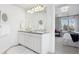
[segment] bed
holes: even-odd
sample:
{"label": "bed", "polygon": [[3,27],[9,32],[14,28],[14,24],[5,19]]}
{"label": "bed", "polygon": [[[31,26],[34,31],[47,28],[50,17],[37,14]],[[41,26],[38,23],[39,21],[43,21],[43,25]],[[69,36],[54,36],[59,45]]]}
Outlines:
{"label": "bed", "polygon": [[[63,43],[63,44],[69,46],[78,47],[79,49],[79,41],[74,42],[72,39],[71,34],[69,33],[65,33],[63,36],[63,40],[64,38]],[[77,34],[79,34],[78,31]]]}

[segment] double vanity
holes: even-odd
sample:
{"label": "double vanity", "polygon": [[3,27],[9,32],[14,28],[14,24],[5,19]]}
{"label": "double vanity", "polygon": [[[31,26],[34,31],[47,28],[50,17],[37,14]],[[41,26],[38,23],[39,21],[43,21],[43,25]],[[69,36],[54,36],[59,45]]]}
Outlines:
{"label": "double vanity", "polygon": [[49,49],[49,40],[50,34],[47,32],[32,32],[22,31],[18,31],[18,42],[23,45],[38,53],[48,53]]}

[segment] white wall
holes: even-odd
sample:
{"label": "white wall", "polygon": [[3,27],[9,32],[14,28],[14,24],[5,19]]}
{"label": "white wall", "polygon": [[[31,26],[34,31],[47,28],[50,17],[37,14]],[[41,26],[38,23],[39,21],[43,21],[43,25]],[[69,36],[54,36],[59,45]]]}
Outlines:
{"label": "white wall", "polygon": [[2,12],[7,14],[8,18],[8,19],[7,23],[10,29],[10,34],[6,35],[2,37],[0,37],[0,53],[1,53],[5,50],[10,46],[15,45],[13,44],[17,44],[17,32],[19,28],[19,26],[21,22],[19,21],[24,20],[25,20],[25,14],[24,10],[21,9],[13,5],[0,5],[0,11],[2,11]]}
{"label": "white wall", "polygon": [[54,34],[55,30],[55,6],[51,4],[49,5],[45,5],[47,6],[46,11],[47,9],[47,22],[46,20],[47,24],[46,22],[46,27],[50,34],[51,35],[50,40],[50,44],[49,49],[50,47],[49,52],[54,53],[55,51],[55,32]]}

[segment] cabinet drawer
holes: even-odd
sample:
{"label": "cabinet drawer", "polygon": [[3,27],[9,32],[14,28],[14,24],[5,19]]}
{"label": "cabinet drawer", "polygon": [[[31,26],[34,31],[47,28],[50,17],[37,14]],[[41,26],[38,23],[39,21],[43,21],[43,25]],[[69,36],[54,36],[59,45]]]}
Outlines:
{"label": "cabinet drawer", "polygon": [[22,37],[23,39],[20,38],[19,41],[19,43],[24,45],[29,48],[33,48],[33,40],[32,40],[28,38]]}
{"label": "cabinet drawer", "polygon": [[26,33],[22,34],[24,33],[17,34],[19,35],[19,40],[18,40],[20,44],[22,44],[31,49],[39,53],[41,53],[41,39],[42,39],[41,35],[32,34]]}

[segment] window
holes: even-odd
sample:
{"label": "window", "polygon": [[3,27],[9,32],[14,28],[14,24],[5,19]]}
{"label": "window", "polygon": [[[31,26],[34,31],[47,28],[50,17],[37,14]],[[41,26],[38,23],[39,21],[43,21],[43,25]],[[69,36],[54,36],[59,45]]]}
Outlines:
{"label": "window", "polygon": [[59,18],[61,19],[61,26],[62,30],[69,31],[75,31],[76,29],[76,19],[74,17],[70,16],[68,17],[63,17]]}

